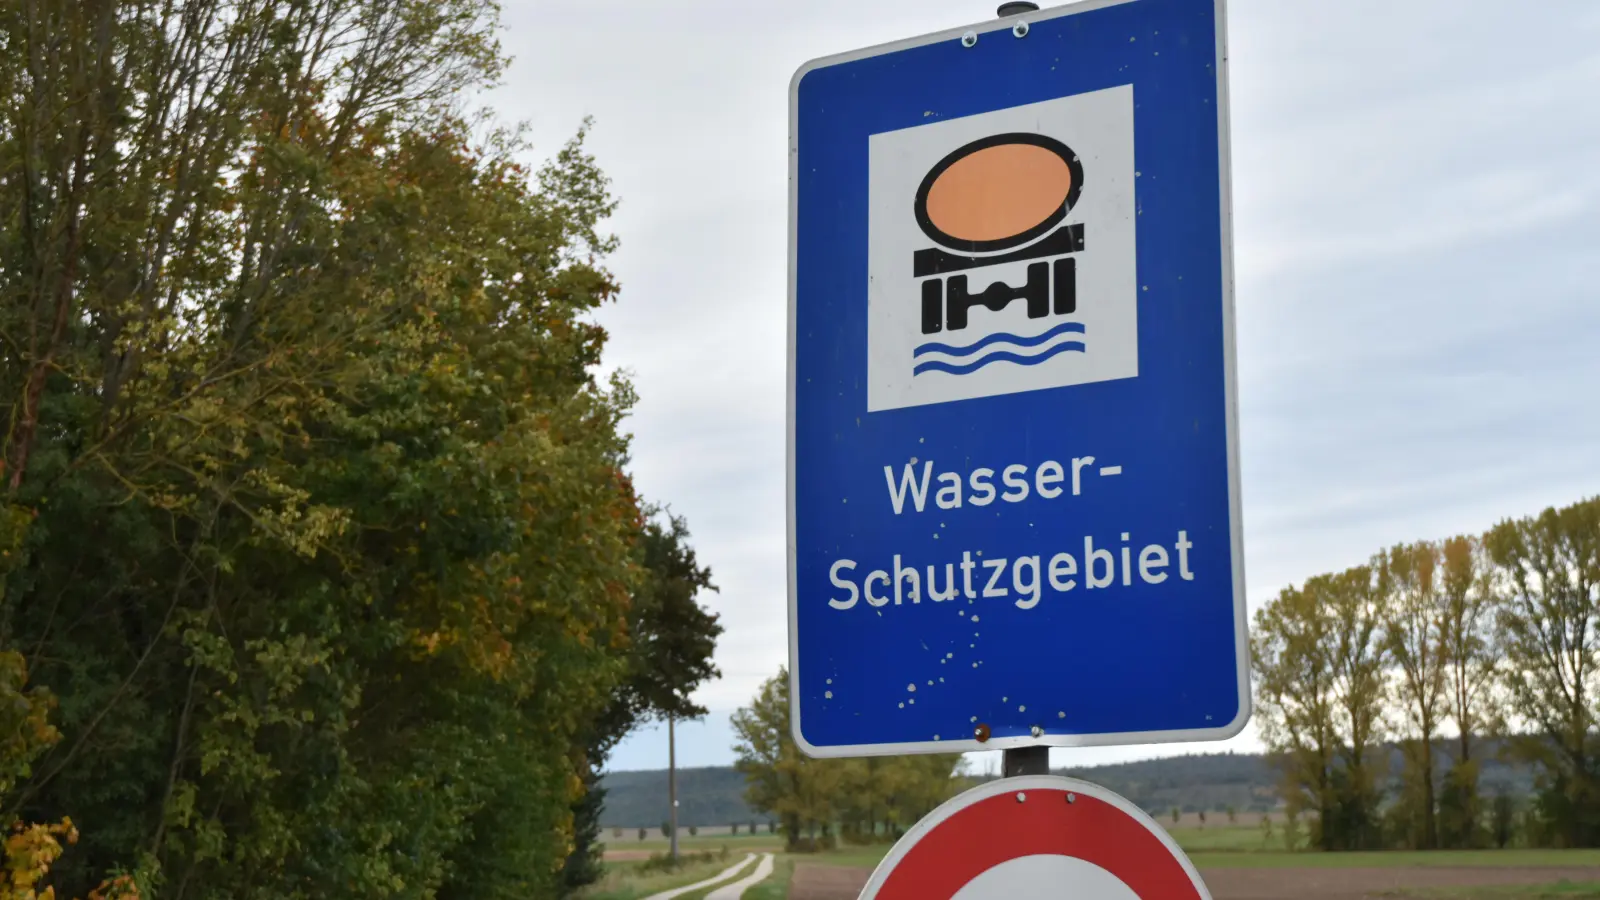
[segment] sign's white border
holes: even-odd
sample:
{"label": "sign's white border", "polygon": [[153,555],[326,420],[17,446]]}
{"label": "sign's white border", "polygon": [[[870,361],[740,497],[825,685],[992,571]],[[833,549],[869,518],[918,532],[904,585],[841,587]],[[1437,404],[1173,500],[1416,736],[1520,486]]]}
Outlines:
{"label": "sign's white border", "polygon": [[947,801],[923,818],[895,843],[891,850],[880,862],[860,895],[860,900],[873,900],[890,875],[916,844],[940,825],[973,805],[999,795],[1017,793],[1026,797],[1028,792],[1063,791],[1100,800],[1128,815],[1156,836],[1181,865],[1204,900],[1212,900],[1207,887],[1190,859],[1159,823],[1141,809],[1116,793],[1097,785],[1071,778],[1040,775],[997,779],[975,787]]}
{"label": "sign's white border", "polygon": [[1222,262],[1222,291],[1230,530],[1234,595],[1239,713],[1233,721],[1215,728],[1123,733],[998,737],[980,743],[975,739],[833,746],[816,746],[803,739],[800,717],[799,660],[797,633],[797,550],[795,524],[795,432],[799,86],[804,76],[813,70],[947,40],[958,40],[969,30],[981,35],[1011,29],[1017,20],[1036,22],[1132,2],[1138,0],[1088,0],[812,60],[798,68],[790,82],[787,407],[786,488],[788,621],[791,731],[798,746],[811,757],[840,757],[1003,750],[1031,746],[1081,747],[1151,743],[1224,740],[1241,733],[1252,712],[1242,530],[1234,302],[1234,278],[1229,119],[1226,0],[1215,0]]}

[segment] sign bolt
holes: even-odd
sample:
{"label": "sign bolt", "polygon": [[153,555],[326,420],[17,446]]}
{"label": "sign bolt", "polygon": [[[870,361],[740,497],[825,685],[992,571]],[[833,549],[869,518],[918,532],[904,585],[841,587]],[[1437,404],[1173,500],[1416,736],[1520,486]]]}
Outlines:
{"label": "sign bolt", "polygon": [[1038,738],[1044,736],[1044,729],[1038,725],[1031,726],[1031,733],[1033,737]]}
{"label": "sign bolt", "polygon": [[1066,799],[1069,804],[1074,804],[1076,800],[1075,793],[1070,792],[1066,794]]}
{"label": "sign bolt", "polygon": [[990,727],[986,724],[979,723],[974,730],[974,736],[977,741],[981,743],[987,742],[991,733]]}
{"label": "sign bolt", "polygon": [[1017,802],[1022,803],[1026,801],[1026,797],[1024,792],[1018,792],[1016,795]]}
{"label": "sign bolt", "polygon": [[1030,25],[1025,21],[1019,21],[1013,26],[1012,33],[1018,39],[1023,38],[1029,33]]}
{"label": "sign bolt", "polygon": [[970,48],[976,45],[978,38],[976,32],[969,30],[962,35],[961,40],[963,47]]}

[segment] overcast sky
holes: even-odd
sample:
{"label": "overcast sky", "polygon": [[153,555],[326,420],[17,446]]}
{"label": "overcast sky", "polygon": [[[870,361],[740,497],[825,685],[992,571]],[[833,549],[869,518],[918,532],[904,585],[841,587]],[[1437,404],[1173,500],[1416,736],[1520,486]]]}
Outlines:
{"label": "overcast sky", "polygon": [[[1230,24],[1242,457],[1248,593],[1253,606],[1307,576],[1356,564],[1390,543],[1481,530],[1499,520],[1600,493],[1600,2],[1586,0],[1344,0],[1340,2],[1230,0]],[[995,5],[981,0],[674,0],[509,0],[503,44],[515,60],[493,102],[507,118],[528,122],[540,153],[549,154],[590,114],[597,120],[589,143],[623,202],[611,226],[623,242],[611,265],[623,284],[622,299],[599,316],[612,334],[608,361],[633,373],[641,399],[631,424],[637,485],[688,519],[696,549],[722,591],[708,600],[726,627],[716,658],[724,676],[696,695],[713,716],[680,730],[680,765],[731,763],[727,719],[786,658],[784,506],[787,113],[789,76],[806,59],[982,20]],[[618,748],[613,769],[663,767],[665,735],[649,728]],[[1202,744],[1057,752],[1056,762],[1078,764],[1221,748]],[[1250,729],[1230,746],[1254,748]]]}

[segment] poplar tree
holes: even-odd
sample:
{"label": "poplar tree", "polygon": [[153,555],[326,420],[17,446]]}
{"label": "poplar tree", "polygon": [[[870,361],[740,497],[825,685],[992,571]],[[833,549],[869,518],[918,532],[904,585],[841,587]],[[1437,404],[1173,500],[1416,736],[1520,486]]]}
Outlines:
{"label": "poplar tree", "polygon": [[1334,773],[1338,802],[1335,829],[1339,846],[1345,849],[1370,848],[1380,843],[1377,819],[1380,797],[1378,761],[1383,758],[1381,746],[1384,706],[1388,698],[1385,674],[1389,661],[1382,639],[1383,591],[1370,566],[1359,566],[1338,574],[1308,580],[1306,592],[1322,594],[1322,602],[1329,604],[1335,623],[1334,671],[1339,699],[1336,718],[1343,735],[1341,750],[1342,764]]}
{"label": "poplar tree", "polygon": [[1396,697],[1403,729],[1403,751],[1414,846],[1430,850],[1438,845],[1435,787],[1434,742],[1446,709],[1446,675],[1445,624],[1448,611],[1441,588],[1439,547],[1426,541],[1392,548],[1377,557],[1379,599],[1384,617],[1384,645],[1397,671]]}
{"label": "poplar tree", "polygon": [[1600,754],[1594,734],[1600,655],[1600,497],[1560,509],[1550,508],[1533,517],[1501,522],[1483,538],[1494,567],[1494,586],[1505,671],[1504,685],[1518,716],[1532,732],[1516,742],[1521,755],[1540,764],[1545,774],[1537,809],[1547,826],[1568,846],[1592,846],[1600,842]]}
{"label": "poplar tree", "polygon": [[[1257,610],[1251,632],[1252,661],[1255,677],[1257,717],[1263,738],[1283,772],[1285,800],[1291,812],[1316,811],[1319,822],[1332,823],[1335,819],[1334,771],[1341,740],[1336,724],[1337,680],[1334,653],[1336,623],[1317,586],[1308,582],[1304,591],[1290,586]],[[1321,830],[1314,838],[1319,849],[1334,849],[1335,834]]]}
{"label": "poplar tree", "polygon": [[1446,667],[1446,706],[1457,731],[1455,759],[1445,777],[1440,799],[1440,840],[1447,847],[1472,847],[1481,843],[1483,810],[1478,787],[1479,761],[1473,756],[1475,743],[1496,718],[1492,694],[1496,672],[1493,626],[1493,598],[1488,581],[1488,562],[1479,539],[1460,535],[1443,542],[1441,550],[1440,590],[1444,607],[1442,646]]}

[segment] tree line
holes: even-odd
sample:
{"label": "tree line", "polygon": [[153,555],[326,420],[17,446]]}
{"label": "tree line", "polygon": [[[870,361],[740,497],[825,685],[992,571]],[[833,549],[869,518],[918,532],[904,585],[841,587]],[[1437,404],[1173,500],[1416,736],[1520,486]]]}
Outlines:
{"label": "tree line", "polygon": [[475,102],[503,73],[495,3],[462,0],[33,0],[0,6],[0,688],[0,824],[7,828],[5,897],[58,896],[208,898],[511,898],[558,896],[593,876],[597,773],[612,745],[641,718],[699,712],[682,698],[715,671],[709,659],[719,625],[694,599],[711,581],[692,553],[685,524],[639,497],[627,473],[631,383],[597,376],[607,338],[590,313],[619,294],[603,263],[617,243],[601,229],[616,201],[579,135],[541,167],[527,167],[528,145]]}
{"label": "tree line", "polygon": [[[1502,522],[1481,535],[1399,545],[1377,553],[1367,563],[1286,588],[1255,613],[1251,638],[1258,723],[1282,770],[1288,812],[1309,814],[1311,846],[1325,851],[1400,846],[1425,849],[1505,844],[1511,820],[1510,797],[1482,797],[1478,781],[1485,740],[1538,772],[1524,838],[1528,843],[1569,847],[1600,846],[1600,583],[1600,497]],[[1401,772],[1391,778],[1389,744],[1402,749]]]}
{"label": "tree line", "polygon": [[825,849],[841,839],[859,844],[894,839],[929,812],[967,786],[960,754],[914,755],[841,759],[812,759],[800,752],[791,735],[788,672],[781,667],[777,675],[763,683],[750,705],[737,711],[732,719],[736,737],[736,769],[746,776],[746,801],[751,808],[772,816],[779,824],[791,849]]}

